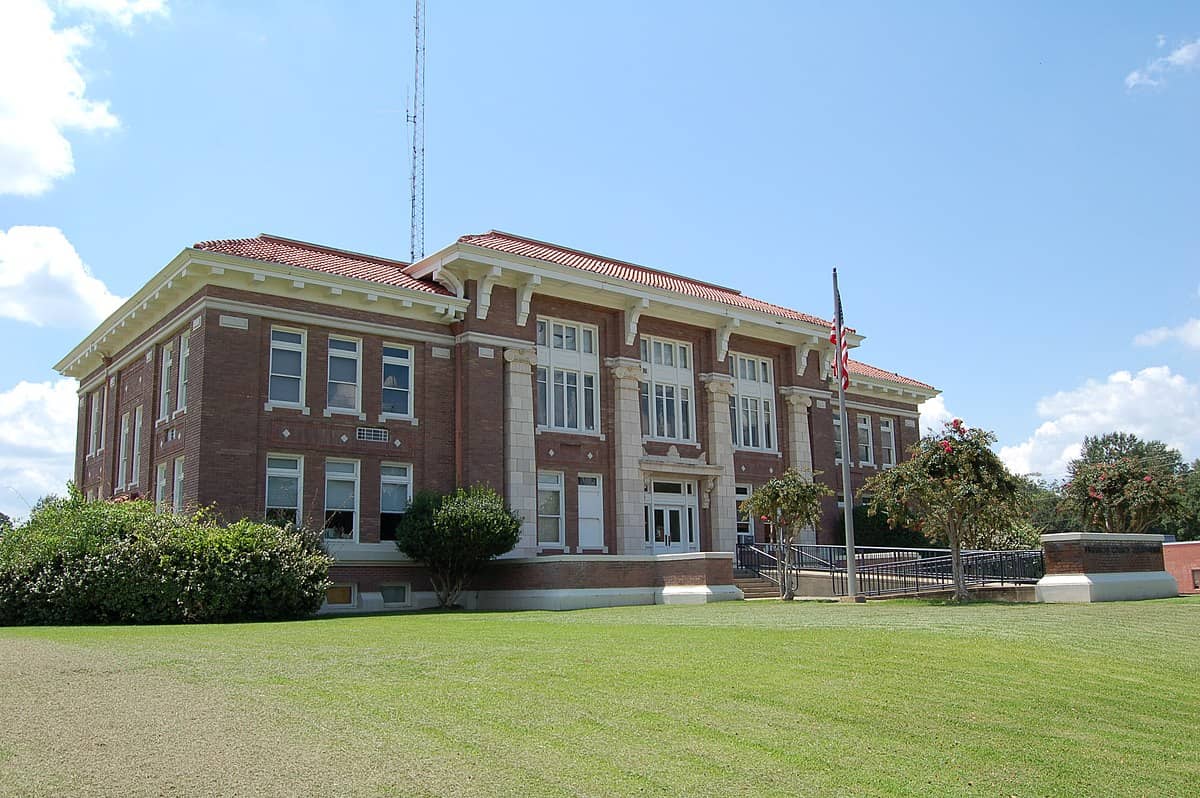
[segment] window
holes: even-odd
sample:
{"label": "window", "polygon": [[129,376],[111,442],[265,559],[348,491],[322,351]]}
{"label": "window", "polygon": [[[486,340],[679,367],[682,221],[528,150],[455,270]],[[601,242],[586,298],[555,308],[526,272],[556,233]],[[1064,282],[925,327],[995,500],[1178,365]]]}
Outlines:
{"label": "window", "polygon": [[1192,574],[1193,588],[1200,590],[1200,569],[1193,569]]}
{"label": "window", "polygon": [[160,513],[166,509],[167,484],[167,465],[161,462],[156,469],[155,494],[155,502],[156,508]]}
{"label": "window", "polygon": [[359,461],[326,460],[324,536],[329,539],[355,539],[358,531],[358,499]]}
{"label": "window", "polygon": [[184,332],[180,339],[180,349],[177,382],[176,412],[185,411],[187,402],[187,390],[188,368],[190,349],[190,332]]}
{"label": "window", "polygon": [[871,424],[869,416],[859,415],[857,419],[857,454],[860,465],[874,465],[873,453]]}
{"label": "window", "polygon": [[359,413],[360,360],[359,356],[360,344],[358,340],[330,336],[328,347],[328,381],[327,406],[328,410]]}
{"label": "window", "polygon": [[568,431],[597,432],[599,412],[599,360],[595,344],[597,333],[595,327],[550,319],[538,319],[537,324],[537,368],[536,377],[538,426]]}
{"label": "window", "polygon": [[693,402],[694,378],[691,368],[691,349],[689,344],[663,340],[643,336],[641,340],[641,357],[644,379],[639,387],[643,436],[682,440],[694,440]]}
{"label": "window", "polygon": [[380,591],[383,601],[384,607],[397,607],[409,605],[409,584],[389,584],[380,586]]}
{"label": "window", "polygon": [[735,390],[730,399],[731,429],[734,447],[775,450],[773,367],[769,359],[732,354],[728,356],[730,372],[734,379]]}
{"label": "window", "polygon": [[271,345],[268,396],[269,403],[299,407],[303,404],[305,367],[306,337],[304,331],[273,327],[271,331]]}
{"label": "window", "polygon": [[893,419],[881,418],[879,422],[880,430],[883,467],[887,468],[896,465],[896,454],[894,424]]}
{"label": "window", "polygon": [[405,464],[395,464],[383,463],[381,467],[380,512],[380,539],[384,541],[396,541],[397,527],[408,507],[411,491],[410,466]]}
{"label": "window", "polygon": [[142,405],[138,405],[135,409],[132,442],[131,467],[129,485],[133,486],[138,485],[140,480],[141,444],[143,413]]}
{"label": "window", "polygon": [[118,488],[124,487],[128,482],[129,454],[130,416],[127,411],[121,416],[120,428],[118,470],[115,482]]}
{"label": "window", "polygon": [[174,461],[174,467],[172,493],[172,503],[173,511],[177,514],[182,513],[184,508],[184,456],[179,456]]}
{"label": "window", "polygon": [[577,503],[578,531],[577,550],[604,548],[603,498],[603,484],[601,475],[579,474],[577,478]]}
{"label": "window", "polygon": [[833,416],[833,426],[834,442],[835,462],[841,462],[843,458],[843,441],[841,432],[842,426],[842,413],[840,409],[834,407]]}
{"label": "window", "polygon": [[294,456],[267,455],[266,484],[265,520],[272,523],[296,525],[300,524],[303,477],[303,457]]}
{"label": "window", "polygon": [[750,497],[752,490],[748,485],[736,485],[735,494],[737,521],[737,544],[744,545],[754,543],[754,534],[753,519],[743,514],[745,501]]}
{"label": "window", "polygon": [[412,371],[413,351],[411,347],[385,344],[383,348],[382,366],[383,370],[382,381],[382,412],[387,415],[408,417],[412,415]]}
{"label": "window", "polygon": [[94,454],[102,449],[103,443],[103,389],[99,389],[91,395],[89,450],[89,454]]}
{"label": "window", "polygon": [[563,478],[562,472],[538,472],[538,506],[537,539],[539,545],[558,547],[564,546]]}
{"label": "window", "polygon": [[172,363],[171,349],[169,345],[164,345],[161,351],[160,360],[159,405],[158,419],[163,420],[168,418],[170,411],[170,371]]}
{"label": "window", "polygon": [[325,603],[327,607],[352,607],[356,606],[356,598],[357,588],[355,584],[351,583],[332,584],[327,588]]}

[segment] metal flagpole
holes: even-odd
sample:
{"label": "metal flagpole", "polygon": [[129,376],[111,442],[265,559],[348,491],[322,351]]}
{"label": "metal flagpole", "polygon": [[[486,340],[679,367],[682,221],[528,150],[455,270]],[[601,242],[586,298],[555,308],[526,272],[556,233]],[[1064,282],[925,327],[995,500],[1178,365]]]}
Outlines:
{"label": "metal flagpole", "polygon": [[850,470],[850,459],[851,455],[848,416],[846,409],[844,363],[842,356],[844,328],[842,314],[842,307],[838,285],[836,266],[833,270],[833,284],[835,304],[835,326],[836,336],[834,357],[835,373],[837,377],[842,455],[842,475],[845,528],[847,583],[847,597],[855,601],[859,601],[854,534],[853,509],[853,494]]}

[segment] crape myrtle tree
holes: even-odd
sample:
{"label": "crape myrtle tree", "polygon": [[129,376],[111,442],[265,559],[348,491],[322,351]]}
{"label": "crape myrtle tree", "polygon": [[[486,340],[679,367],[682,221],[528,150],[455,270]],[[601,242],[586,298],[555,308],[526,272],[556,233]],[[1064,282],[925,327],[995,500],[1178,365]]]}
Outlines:
{"label": "crape myrtle tree", "polygon": [[465,586],[486,562],[512,550],[519,540],[521,521],[507,506],[502,497],[489,487],[478,485],[466,489],[460,488],[446,497],[427,491],[417,492],[398,526],[396,545],[406,555],[427,566],[440,607],[453,607]]}
{"label": "crape myrtle tree", "polygon": [[1134,435],[1116,432],[1101,436],[1084,438],[1081,456],[1069,463],[1069,481],[1064,485],[1060,513],[1073,519],[1087,529],[1112,533],[1140,533],[1165,526],[1178,515],[1184,495],[1183,474],[1187,469],[1179,452],[1158,441],[1142,441]]}
{"label": "crape myrtle tree", "polygon": [[968,428],[959,418],[944,424],[941,433],[924,436],[909,449],[910,457],[897,465],[869,478],[863,486],[863,493],[869,495],[869,512],[883,514],[891,523],[910,522],[927,533],[944,537],[950,547],[955,601],[969,600],[964,578],[961,553],[963,545],[974,546],[1028,519],[1028,492],[1023,482],[1009,471],[991,448],[997,437],[990,431]]}
{"label": "crape myrtle tree", "polygon": [[772,479],[757,488],[743,504],[742,511],[747,518],[757,518],[772,525],[773,535],[782,552],[782,564],[779,583],[782,600],[794,599],[794,587],[789,577],[792,551],[791,545],[801,530],[810,527],[815,528],[821,521],[821,498],[834,494],[830,488],[814,481],[813,477],[819,472],[809,473],[790,468],[780,476]]}

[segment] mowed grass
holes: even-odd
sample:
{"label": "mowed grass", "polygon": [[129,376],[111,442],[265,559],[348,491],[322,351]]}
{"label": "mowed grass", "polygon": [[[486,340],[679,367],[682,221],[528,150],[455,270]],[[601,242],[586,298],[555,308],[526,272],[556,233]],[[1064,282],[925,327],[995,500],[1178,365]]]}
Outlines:
{"label": "mowed grass", "polygon": [[223,626],[0,629],[0,796],[319,795],[456,796],[783,795],[1194,796],[1200,781],[1200,599],[1100,605],[944,605],[911,601],[854,605],[760,602],[687,607],[652,606],[559,613],[435,613]]}

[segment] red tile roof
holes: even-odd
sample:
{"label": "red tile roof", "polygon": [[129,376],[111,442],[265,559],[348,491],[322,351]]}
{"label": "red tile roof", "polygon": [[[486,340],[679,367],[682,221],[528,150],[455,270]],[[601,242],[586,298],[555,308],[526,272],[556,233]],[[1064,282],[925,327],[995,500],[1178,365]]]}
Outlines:
{"label": "red tile roof", "polygon": [[328,274],[370,281],[390,286],[434,294],[448,295],[449,291],[433,281],[414,278],[405,272],[406,263],[269,235],[262,234],[254,238],[218,240],[198,242],[192,246],[197,249],[268,262],[300,267]]}
{"label": "red tile roof", "polygon": [[868,378],[888,381],[912,386],[929,390],[937,390],[932,386],[909,377],[904,376],[897,373],[888,371],[851,359],[849,363],[849,370],[850,374]]}
{"label": "red tile roof", "polygon": [[828,329],[832,324],[827,320],[743,295],[737,290],[638,265],[503,232],[494,230],[482,234],[462,236],[458,242],[574,268],[688,296],[748,310],[757,311],[795,321],[799,321]]}

